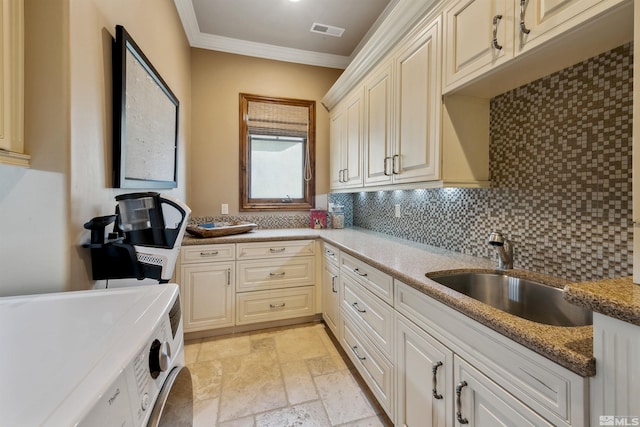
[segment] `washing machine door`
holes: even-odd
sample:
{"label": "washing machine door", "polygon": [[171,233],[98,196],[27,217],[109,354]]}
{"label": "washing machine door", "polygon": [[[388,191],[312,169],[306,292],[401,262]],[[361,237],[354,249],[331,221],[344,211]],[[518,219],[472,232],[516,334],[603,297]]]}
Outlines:
{"label": "washing machine door", "polygon": [[193,395],[192,380],[190,372],[187,367],[175,367],[168,375],[155,403],[147,427],[191,427],[193,424]]}

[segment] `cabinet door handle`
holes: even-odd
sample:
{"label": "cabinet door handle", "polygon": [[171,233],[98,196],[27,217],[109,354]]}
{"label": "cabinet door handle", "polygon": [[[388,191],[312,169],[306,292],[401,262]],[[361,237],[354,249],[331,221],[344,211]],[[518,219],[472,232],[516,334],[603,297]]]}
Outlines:
{"label": "cabinet door handle", "polygon": [[334,293],[338,293],[338,292],[335,287],[335,280],[336,280],[338,276],[332,276],[332,292]]}
{"label": "cabinet door handle", "polygon": [[397,154],[392,157],[392,174],[396,175],[400,173],[400,171],[399,173],[400,167],[396,164],[398,163],[397,160],[399,161],[400,160],[400,156]]}
{"label": "cabinet door handle", "polygon": [[366,357],[360,356],[357,351],[358,346],[353,346],[352,349],[353,352],[359,360],[366,360]]}
{"label": "cabinet door handle", "polygon": [[356,268],[352,270],[357,274],[362,277],[367,277],[367,273],[364,273],[360,272],[358,268]]}
{"label": "cabinet door handle", "polygon": [[343,179],[343,174],[344,170],[342,169],[340,170],[339,171],[338,180],[340,183],[344,182]]}
{"label": "cabinet door handle", "polygon": [[231,283],[231,269],[229,269],[231,268],[227,269],[227,285],[229,286]]}
{"label": "cabinet door handle", "polygon": [[349,179],[348,168],[346,168],[345,170],[344,168],[343,178],[343,182],[346,183],[350,180]]}
{"label": "cabinet door handle", "polygon": [[356,302],[352,303],[352,305],[358,312],[362,313],[366,313],[366,310],[363,310],[359,308],[357,300]]}
{"label": "cabinet door handle", "polygon": [[500,14],[493,16],[493,34],[492,45],[496,50],[500,50],[504,47],[503,46],[499,44],[497,38],[498,24],[500,20],[504,17]]}
{"label": "cabinet door handle", "polygon": [[439,400],[443,398],[442,394],[437,393],[437,374],[438,368],[442,366],[444,362],[438,361],[432,365],[432,373],[433,375],[432,380],[433,388],[432,393],[434,398]]}
{"label": "cabinet door handle", "polygon": [[522,34],[529,34],[531,30],[526,27],[525,18],[525,11],[526,13],[525,6],[526,0],[520,0],[520,30]]}
{"label": "cabinet door handle", "polygon": [[287,249],[284,247],[280,247],[282,248],[271,248],[269,249],[270,253],[281,253],[285,251]]}
{"label": "cabinet door handle", "polygon": [[204,252],[200,252],[200,256],[203,257],[207,257],[214,256],[218,255],[219,251],[215,250],[217,251]]}
{"label": "cabinet door handle", "polygon": [[390,159],[391,161],[392,157],[388,156],[384,158],[383,163],[383,172],[385,176],[391,176],[392,174],[388,172],[388,164]]}
{"label": "cabinet door handle", "polygon": [[467,419],[462,417],[462,412],[461,414],[462,409],[461,396],[462,389],[468,385],[466,381],[462,381],[457,385],[456,390],[456,404],[457,410],[456,415],[457,421],[461,424],[468,424],[468,420]]}
{"label": "cabinet door handle", "polygon": [[287,272],[283,272],[275,273],[271,272],[269,273],[270,277],[284,277],[286,273]]}
{"label": "cabinet door handle", "polygon": [[279,304],[270,304],[270,308],[284,308],[286,304],[287,303],[283,303]]}

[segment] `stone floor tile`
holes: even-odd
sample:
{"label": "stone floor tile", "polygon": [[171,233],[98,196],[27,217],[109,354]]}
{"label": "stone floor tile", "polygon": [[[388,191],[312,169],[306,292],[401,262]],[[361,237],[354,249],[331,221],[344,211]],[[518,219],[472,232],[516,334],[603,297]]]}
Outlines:
{"label": "stone floor tile", "polygon": [[392,427],[394,426],[390,423],[383,417],[374,416],[368,418],[346,423],[339,427]]}
{"label": "stone floor tile", "polygon": [[256,416],[256,427],[330,427],[331,424],[320,401],[314,401],[261,414]]}
{"label": "stone floor tile", "polygon": [[330,374],[314,377],[317,388],[332,425],[337,425],[361,419],[370,417],[375,415],[375,411],[362,392],[349,370],[342,370]]}
{"label": "stone floor tile", "polygon": [[214,399],[210,399],[197,401],[194,402],[194,414],[193,427],[216,427],[216,426],[219,398]]}
{"label": "stone floor tile", "polygon": [[219,423],[217,427],[255,427],[255,421],[253,416],[248,416],[250,417],[245,417],[220,423]]}
{"label": "stone floor tile", "polygon": [[283,331],[282,334],[275,335],[275,340],[279,358],[281,362],[286,362],[296,360],[302,360],[320,357],[328,354],[328,350],[321,337],[321,334],[325,334],[324,330],[314,325],[309,327],[298,328]]}
{"label": "stone floor tile", "polygon": [[239,336],[223,339],[216,338],[214,339],[206,339],[202,341],[198,357],[198,361],[203,361],[233,357],[249,354],[251,350],[250,336]]}
{"label": "stone floor tile", "polygon": [[226,421],[282,407],[287,406],[286,392],[275,353],[265,352],[256,352],[247,355],[223,359],[223,382],[220,401],[219,420]]}
{"label": "stone floor tile", "polygon": [[318,399],[318,395],[311,375],[304,361],[294,361],[281,364],[281,368],[286,389],[289,403],[293,405],[309,401]]}
{"label": "stone floor tile", "polygon": [[222,363],[217,360],[198,362],[187,365],[191,373],[194,393],[194,400],[207,400],[219,397],[222,383]]}
{"label": "stone floor tile", "polygon": [[188,364],[196,362],[200,349],[201,343],[199,339],[198,341],[194,341],[185,343],[184,348],[185,363]]}

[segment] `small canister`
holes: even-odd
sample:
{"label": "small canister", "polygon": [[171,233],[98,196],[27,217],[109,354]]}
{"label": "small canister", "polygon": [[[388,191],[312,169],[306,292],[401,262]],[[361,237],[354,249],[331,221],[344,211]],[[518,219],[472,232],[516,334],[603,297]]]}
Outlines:
{"label": "small canister", "polygon": [[334,208],[331,217],[332,228],[335,229],[340,229],[344,228],[344,213],[342,210],[342,206],[336,205],[334,205]]}

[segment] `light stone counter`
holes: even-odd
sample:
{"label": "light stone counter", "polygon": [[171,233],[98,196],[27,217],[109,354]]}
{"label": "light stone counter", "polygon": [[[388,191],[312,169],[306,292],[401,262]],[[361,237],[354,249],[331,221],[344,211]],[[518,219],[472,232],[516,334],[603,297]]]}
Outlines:
{"label": "light stone counter", "polygon": [[565,299],[573,303],[587,308],[591,310],[629,323],[640,326],[640,286],[633,283],[632,277],[627,277],[623,278],[616,278],[599,281],[569,284],[565,288]]}
{"label": "light stone counter", "polygon": [[[278,240],[292,240],[320,238],[367,263],[477,321],[582,376],[593,376],[595,372],[595,362],[593,358],[593,330],[592,326],[576,327],[561,327],[546,325],[526,320],[506,313],[445,287],[426,277],[426,274],[442,271],[478,269],[494,271],[496,262],[392,237],[358,228],[337,230],[290,229],[274,230],[258,230],[244,234],[213,238],[199,238],[185,237],[182,245],[226,243]],[[555,279],[520,270],[511,270],[510,274],[532,277],[556,287],[563,287],[568,283]]]}

